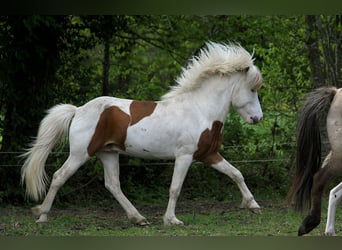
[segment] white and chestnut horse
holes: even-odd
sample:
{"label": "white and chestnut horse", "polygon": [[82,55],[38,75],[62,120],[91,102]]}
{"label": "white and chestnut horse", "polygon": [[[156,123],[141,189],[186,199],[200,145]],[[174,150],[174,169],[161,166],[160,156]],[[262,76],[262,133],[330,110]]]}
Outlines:
{"label": "white and chestnut horse", "polygon": [[[245,121],[250,124],[255,124],[261,121],[263,115],[257,93],[262,83],[262,77],[260,71],[253,63],[252,55],[239,45],[208,42],[196,57],[192,58],[177,80],[177,84],[159,101],[142,101],[104,97],[98,97],[79,107],[68,104],[57,105],[50,109],[40,125],[37,138],[25,155],[26,159],[22,169],[22,180],[26,185],[26,194],[37,201],[46,194],[42,204],[33,208],[33,213],[39,217],[38,222],[45,222],[58,189],[92,156],[98,157],[102,162],[104,167],[105,185],[124,209],[129,219],[134,223],[141,225],[148,224],[147,220],[143,217],[121,191],[119,177],[119,154],[123,154],[152,159],[176,159],[169,194],[169,200],[164,219],[164,225],[183,224],[175,215],[176,202],[189,167],[193,161],[205,162],[234,180],[242,193],[242,206],[260,214],[260,208],[245,183],[242,174],[219,154],[224,123],[230,107],[233,106]],[[63,166],[55,172],[47,195],[45,187],[48,181],[44,168],[47,157],[57,142],[66,137],[69,132],[70,154]]]}
{"label": "white and chestnut horse", "polygon": [[[308,96],[302,107],[297,126],[297,142],[296,165],[296,170],[294,178],[289,194],[290,201],[294,203],[296,210],[303,211],[306,207],[310,207],[310,212],[303,221],[298,231],[298,235],[302,235],[308,233],[321,223],[321,209],[322,195],[327,184],[331,180],[342,175],[342,89],[338,89],[334,87],[324,87],[315,90]],[[335,230],[334,223],[337,205],[342,199],[342,182],[330,191],[327,221],[325,232],[326,235],[335,235]],[[321,167],[321,153],[320,120],[325,119],[327,132],[330,145],[330,150]]]}

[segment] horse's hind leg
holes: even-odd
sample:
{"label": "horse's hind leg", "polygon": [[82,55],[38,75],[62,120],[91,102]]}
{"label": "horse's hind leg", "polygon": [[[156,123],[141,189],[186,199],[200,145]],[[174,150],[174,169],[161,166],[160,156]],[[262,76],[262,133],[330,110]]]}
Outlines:
{"label": "horse's hind leg", "polygon": [[104,168],[105,186],[113,195],[117,201],[118,201],[125,211],[130,221],[131,221],[135,224],[141,225],[145,225],[149,224],[145,217],[142,216],[127,198],[123,193],[120,186],[119,173],[119,157],[118,153],[101,152],[96,154],[101,160],[103,164]]}
{"label": "horse's hind leg", "polygon": [[342,161],[341,157],[336,156],[336,154],[330,153],[327,157],[323,164],[323,167],[314,175],[312,187],[311,192],[311,208],[309,213],[303,221],[298,231],[298,235],[300,236],[304,234],[308,233],[320,224],[321,220],[321,212],[322,196],[325,189],[326,185],[332,178],[337,176],[341,173],[342,169],[339,163]]}
{"label": "horse's hind leg", "polygon": [[328,212],[326,227],[325,231],[325,235],[335,235],[335,229],[334,224],[335,222],[336,208],[339,203],[342,199],[342,182],[340,183],[330,191],[329,199]]}
{"label": "horse's hind leg", "polygon": [[32,208],[33,215],[39,216],[39,219],[35,222],[39,223],[43,222],[47,222],[47,215],[50,210],[55,197],[59,189],[77,170],[89,157],[83,156],[83,157],[70,154],[68,158],[65,162],[62,167],[55,172],[48,192],[42,204]]}

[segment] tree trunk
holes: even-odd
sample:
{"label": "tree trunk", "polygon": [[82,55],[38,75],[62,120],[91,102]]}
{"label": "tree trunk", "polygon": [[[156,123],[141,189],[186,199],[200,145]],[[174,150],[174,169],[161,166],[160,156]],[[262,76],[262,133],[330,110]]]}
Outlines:
{"label": "tree trunk", "polygon": [[317,26],[321,43],[323,58],[324,68],[326,73],[326,77],[329,84],[338,87],[342,87],[342,74],[341,76],[342,67],[342,54],[341,50],[342,46],[342,36],[341,32],[342,24],[341,16],[322,16],[317,18]]}
{"label": "tree trunk", "polygon": [[110,60],[110,40],[108,39],[107,38],[104,42],[104,49],[103,66],[103,76],[102,91],[102,95],[104,96],[108,96],[109,94],[109,78]]}
{"label": "tree trunk", "polygon": [[310,64],[313,88],[317,88],[326,85],[324,84],[325,80],[324,68],[321,60],[321,53],[319,49],[319,40],[317,26],[317,18],[319,17],[312,15],[308,15],[307,17],[306,15],[307,33],[308,35],[306,43],[308,51],[308,56]]}
{"label": "tree trunk", "polygon": [[342,35],[341,31],[342,27],[342,16],[316,16],[310,15],[306,17],[307,30],[308,36],[307,41],[308,55],[312,72],[313,88],[320,87],[326,85],[330,85],[338,87],[342,87]]}

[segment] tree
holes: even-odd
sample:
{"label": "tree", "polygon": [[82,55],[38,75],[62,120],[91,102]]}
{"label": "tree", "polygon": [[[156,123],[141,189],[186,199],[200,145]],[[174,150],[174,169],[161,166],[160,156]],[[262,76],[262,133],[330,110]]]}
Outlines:
{"label": "tree", "polygon": [[[111,63],[111,46],[117,46],[118,49],[125,50],[130,48],[131,44],[128,40],[120,41],[123,43],[114,44],[114,37],[120,35],[118,34],[127,30],[128,20],[126,16],[120,16],[102,15],[99,16],[83,16],[82,19],[89,28],[99,40],[103,45],[103,54],[102,65],[103,69],[102,80],[102,95],[105,96],[109,95],[110,89],[109,75]],[[127,43],[127,47],[125,43]]]}
{"label": "tree", "polygon": [[67,90],[57,86],[58,81],[57,72],[64,66],[62,62],[67,50],[69,58],[79,52],[79,47],[89,44],[82,39],[83,35],[77,27],[72,22],[72,16],[33,16],[0,16],[0,70],[1,102],[0,117],[3,122],[0,129],[1,135],[1,151],[5,153],[0,155],[0,162],[4,164],[0,169],[0,199],[8,199],[14,201],[23,196],[22,192],[18,193],[18,186],[20,178],[19,158],[13,153],[20,152],[27,147],[33,136],[37,134],[38,125],[45,114],[45,110],[56,104],[56,95],[59,103]]}
{"label": "tree", "polygon": [[[46,17],[36,16],[2,16],[0,19],[0,81],[2,90],[1,111],[3,118],[1,151],[8,152],[16,152],[27,146],[30,138],[37,133],[37,129],[39,122],[44,114],[44,109],[51,104],[49,98],[51,94],[50,89],[56,71],[59,64],[59,54],[64,45],[61,39],[63,35],[66,21],[64,16],[50,16]],[[0,154],[1,159],[0,162],[7,164],[0,168],[0,199],[15,201],[24,194],[18,189],[19,183],[20,169],[10,165],[17,162],[13,154]]]}
{"label": "tree", "polygon": [[310,62],[313,85],[314,88],[320,87],[326,85],[334,85],[332,86],[342,87],[342,15],[330,16],[318,16],[310,15],[306,16],[306,20],[308,36],[307,40],[308,54]]}
{"label": "tree", "polygon": [[[2,32],[0,52],[1,60],[1,78],[2,88],[5,90],[2,102],[4,113],[3,138],[1,151],[13,151],[17,150],[27,143],[29,138],[36,133],[37,127],[37,123],[43,115],[45,107],[49,106],[49,88],[59,63],[59,55],[62,44],[61,38],[64,31],[65,18],[62,16],[52,16],[48,17],[34,16],[7,16],[0,19]],[[19,141],[13,138],[20,138],[21,145],[18,145]]]}

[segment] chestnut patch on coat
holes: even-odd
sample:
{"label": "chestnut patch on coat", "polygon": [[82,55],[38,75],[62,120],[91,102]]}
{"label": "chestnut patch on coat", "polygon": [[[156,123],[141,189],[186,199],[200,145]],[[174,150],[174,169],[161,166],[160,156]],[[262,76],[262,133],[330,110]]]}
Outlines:
{"label": "chestnut patch on coat", "polygon": [[211,164],[217,163],[221,161],[223,159],[221,155],[218,153],[223,139],[222,129],[223,125],[223,123],[219,121],[214,121],[211,130],[207,129],[203,131],[200,137],[197,146],[198,144],[198,148],[194,153],[193,158],[198,161],[200,161]]}
{"label": "chestnut patch on coat", "polygon": [[93,156],[96,152],[96,151],[105,146],[110,144],[114,144],[122,150],[125,150],[125,142],[127,133],[127,129],[129,125],[130,120],[130,116],[117,107],[113,106],[108,108],[103,111],[100,117],[93,136],[89,144],[87,149],[89,156]]}
{"label": "chestnut patch on coat", "polygon": [[143,118],[152,114],[157,104],[157,103],[150,101],[132,101],[130,108],[130,116],[119,108],[115,106],[110,107],[104,110],[100,116],[99,120],[96,127],[94,134],[88,146],[87,150],[89,156],[93,156],[98,150],[108,145],[112,144],[116,146],[121,150],[126,151],[125,143],[127,132],[128,127],[133,125],[139,122]]}
{"label": "chestnut patch on coat", "polygon": [[130,126],[131,126],[139,122],[143,118],[152,114],[157,104],[157,103],[150,101],[133,101],[130,106],[131,121]]}

